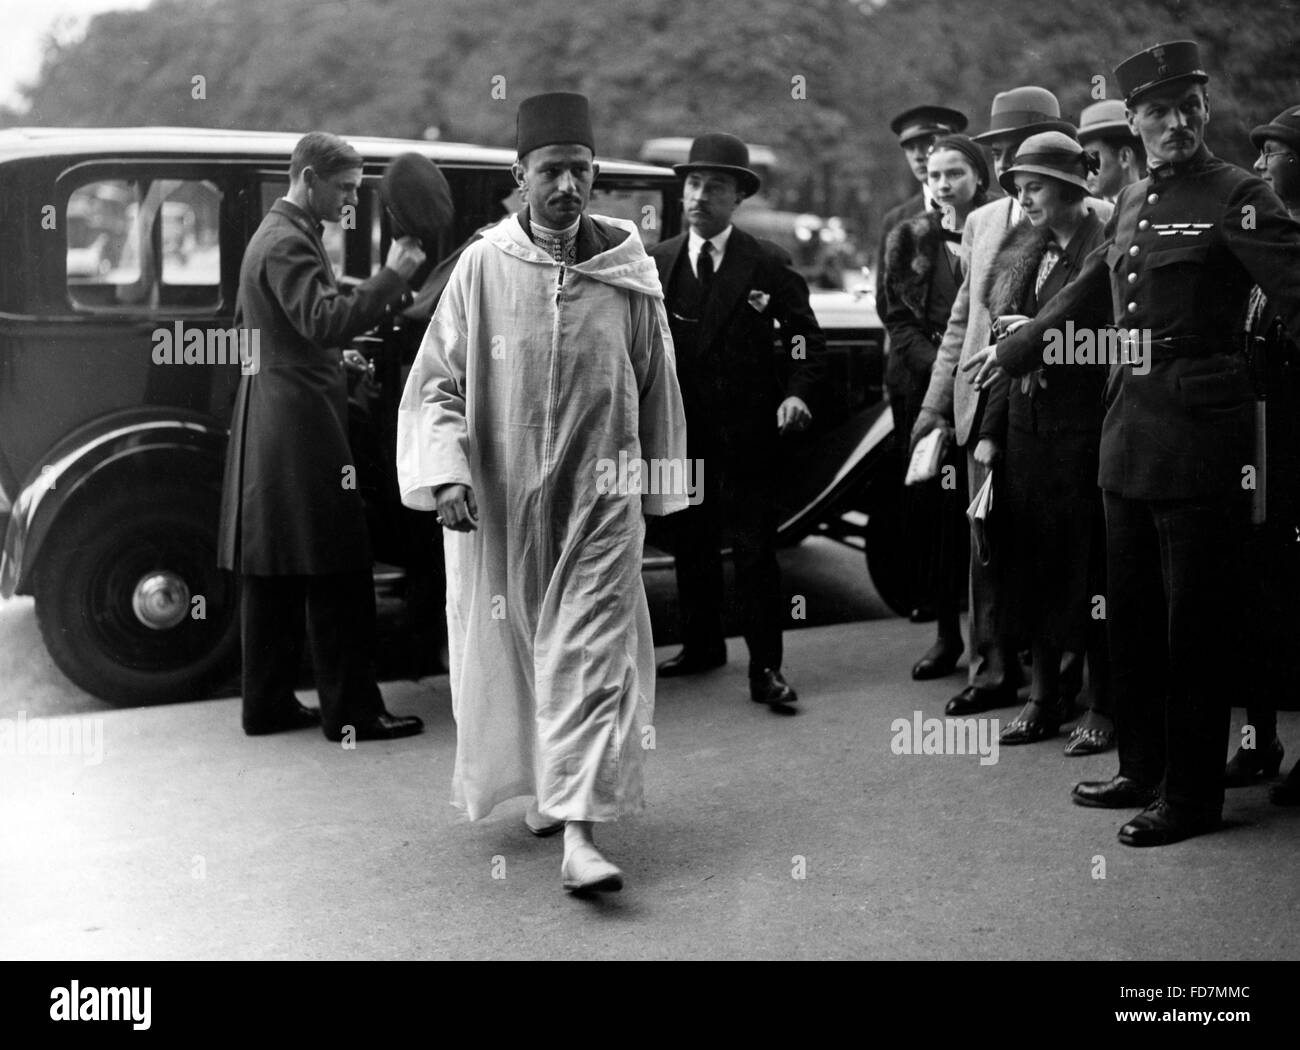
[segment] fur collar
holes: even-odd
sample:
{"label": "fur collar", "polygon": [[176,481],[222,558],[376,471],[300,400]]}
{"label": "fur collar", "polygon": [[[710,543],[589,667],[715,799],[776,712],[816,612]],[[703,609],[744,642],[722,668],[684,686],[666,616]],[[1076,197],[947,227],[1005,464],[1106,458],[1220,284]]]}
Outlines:
{"label": "fur collar", "polygon": [[1026,221],[1014,227],[1006,233],[989,269],[981,299],[988,305],[990,317],[1013,313],[1023,313],[1033,290],[1039,268],[1051,235],[1046,226],[1041,230],[1036,229]]}
{"label": "fur collar", "polygon": [[890,233],[887,239],[885,257],[888,293],[918,316],[923,316],[937,252],[943,249],[940,227],[940,215],[936,212],[928,212],[900,222]]}

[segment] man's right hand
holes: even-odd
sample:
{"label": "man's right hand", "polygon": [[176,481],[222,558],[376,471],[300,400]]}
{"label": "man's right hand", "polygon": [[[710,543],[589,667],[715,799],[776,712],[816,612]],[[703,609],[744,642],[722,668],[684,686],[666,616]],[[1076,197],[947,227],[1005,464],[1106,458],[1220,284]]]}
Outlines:
{"label": "man's right hand", "polygon": [[425,261],[426,255],[413,237],[404,237],[392,242],[384,265],[395,271],[405,280],[409,280]]}
{"label": "man's right hand", "polygon": [[439,487],[435,492],[437,519],[443,527],[456,531],[473,531],[477,529],[478,513],[476,501],[471,488],[460,484],[450,484]]}
{"label": "man's right hand", "polygon": [[946,419],[940,414],[930,409],[922,408],[913,427],[910,437],[910,448],[914,449],[919,440],[931,431],[940,427],[946,426]]}

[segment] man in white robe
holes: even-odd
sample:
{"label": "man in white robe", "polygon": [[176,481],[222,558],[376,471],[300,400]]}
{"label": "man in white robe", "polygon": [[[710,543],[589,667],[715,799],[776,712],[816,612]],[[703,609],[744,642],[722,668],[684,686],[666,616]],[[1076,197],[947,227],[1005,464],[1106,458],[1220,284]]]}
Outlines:
{"label": "man in white robe", "polygon": [[619,889],[623,875],[595,849],[591,826],[642,808],[642,761],[652,728],[655,675],[651,629],[641,574],[645,514],[668,514],[688,505],[686,492],[639,492],[659,471],[619,476],[619,463],[685,462],[685,423],[661,285],[632,222],[584,214],[597,169],[585,97],[564,93],[528,98],[520,107],[515,173],[528,207],[485,231],[459,259],[431,322],[405,389],[399,418],[398,471],[403,501],[412,508],[437,510],[445,531],[451,687],[458,737],[452,800],[475,821],[512,796],[536,796],[529,829],[542,834],[565,827],[564,887],[571,890]]}

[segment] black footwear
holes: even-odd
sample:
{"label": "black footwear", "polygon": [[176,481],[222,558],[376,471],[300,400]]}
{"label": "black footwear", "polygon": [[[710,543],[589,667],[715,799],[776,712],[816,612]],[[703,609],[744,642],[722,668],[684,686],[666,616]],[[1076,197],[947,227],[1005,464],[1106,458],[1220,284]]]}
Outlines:
{"label": "black footwear", "polygon": [[660,663],[657,667],[657,675],[664,678],[704,672],[725,665],[727,661],[725,644],[719,649],[696,649],[684,646],[678,654]]}
{"label": "black footwear", "polygon": [[1300,762],[1297,762],[1285,780],[1273,786],[1270,793],[1270,799],[1273,804],[1284,806],[1300,806]]}
{"label": "black footwear", "polygon": [[423,729],[423,723],[420,718],[413,716],[396,716],[384,711],[370,720],[353,725],[346,725],[339,731],[325,731],[326,738],[335,742],[343,740],[347,730],[353,730],[350,739],[356,741],[394,739],[419,734]]}
{"label": "black footwear", "polygon": [[909,615],[909,621],[917,624],[931,622],[937,619],[937,614],[933,607],[922,605],[912,609]]}
{"label": "black footwear", "polygon": [[1247,749],[1240,746],[1225,767],[1224,783],[1225,787],[1237,787],[1246,786],[1259,780],[1273,777],[1278,774],[1284,754],[1284,749],[1279,739],[1275,735],[1266,747]]}
{"label": "black footwear", "polygon": [[1122,827],[1117,835],[1122,844],[1137,847],[1159,846],[1174,843],[1184,839],[1216,830],[1220,827],[1221,821],[1217,814],[1199,814],[1174,807],[1163,799],[1157,799],[1142,812]]}
{"label": "black footwear", "polygon": [[295,699],[292,706],[287,708],[271,720],[266,722],[244,723],[244,731],[248,736],[264,735],[319,726],[321,721],[319,709],[306,707]]}
{"label": "black footwear", "polygon": [[1115,743],[1115,729],[1111,719],[1094,711],[1088,711],[1078,722],[1072,731],[1064,749],[1064,756],[1071,757],[1101,753],[1113,747]]}
{"label": "black footwear", "polygon": [[912,668],[911,675],[914,680],[928,680],[948,676],[955,670],[958,660],[964,650],[964,646],[960,642],[954,647],[939,640]]}
{"label": "black footwear", "polygon": [[1051,701],[1030,700],[1018,715],[999,734],[999,743],[1005,745],[1014,745],[1035,743],[1056,736],[1065,717],[1065,701],[1058,699]]}
{"label": "black footwear", "polygon": [[750,674],[750,692],[752,701],[775,705],[794,704],[797,700],[797,693],[785,681],[778,669],[766,668]]}
{"label": "black footwear", "polygon": [[1074,803],[1085,806],[1104,808],[1131,808],[1150,805],[1158,798],[1155,788],[1145,787],[1132,778],[1122,775],[1118,775],[1107,781],[1078,782],[1071,793]]}
{"label": "black footwear", "polygon": [[1017,700],[1016,689],[1004,686],[997,689],[991,689],[974,686],[969,686],[948,702],[945,708],[945,714],[951,716],[963,716],[1013,704]]}

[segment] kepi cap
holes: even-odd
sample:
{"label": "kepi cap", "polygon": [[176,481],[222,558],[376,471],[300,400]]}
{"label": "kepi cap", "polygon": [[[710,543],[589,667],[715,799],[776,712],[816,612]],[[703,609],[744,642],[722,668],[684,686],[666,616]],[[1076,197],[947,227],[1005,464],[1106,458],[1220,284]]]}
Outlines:
{"label": "kepi cap", "polygon": [[948,107],[927,104],[913,107],[895,116],[890,123],[890,128],[898,138],[900,146],[917,137],[961,132],[968,126],[968,118],[961,112]]}
{"label": "kepi cap", "polygon": [[1209,78],[1201,63],[1198,46],[1195,41],[1181,40],[1154,45],[1127,58],[1113,70],[1123,92],[1126,104],[1131,105],[1143,95],[1171,83],[1189,78],[1205,84]]}

